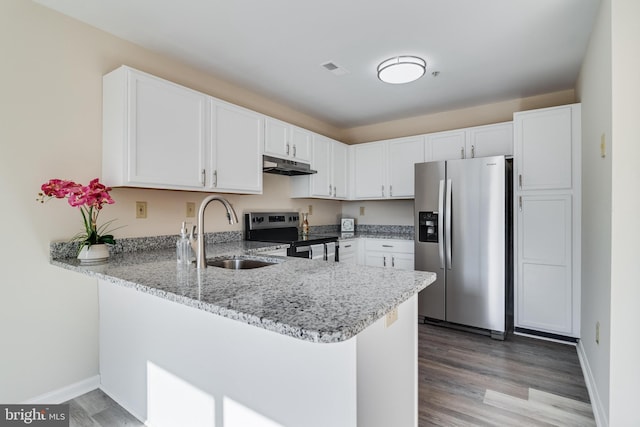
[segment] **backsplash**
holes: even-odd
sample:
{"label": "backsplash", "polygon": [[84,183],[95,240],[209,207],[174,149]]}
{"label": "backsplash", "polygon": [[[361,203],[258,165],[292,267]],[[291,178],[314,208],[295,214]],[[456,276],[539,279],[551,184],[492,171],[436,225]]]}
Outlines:
{"label": "backsplash", "polygon": [[406,225],[377,225],[361,224],[357,224],[355,228],[356,228],[356,232],[363,233],[369,233],[373,234],[377,233],[394,234],[414,234],[414,226]]}

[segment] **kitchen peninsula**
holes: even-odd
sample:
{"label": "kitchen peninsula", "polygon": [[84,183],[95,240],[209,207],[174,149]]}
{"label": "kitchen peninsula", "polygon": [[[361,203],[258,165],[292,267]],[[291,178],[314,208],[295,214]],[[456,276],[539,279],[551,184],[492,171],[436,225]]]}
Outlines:
{"label": "kitchen peninsula", "polygon": [[312,260],[267,256],[263,252],[275,247],[239,241],[209,245],[207,252],[210,257],[234,256],[274,262],[266,267],[244,270],[179,268],[176,264],[174,250],[141,251],[115,255],[104,265],[82,266],[73,258],[52,258],[52,264],[98,278],[100,317],[100,364],[101,388],[135,416],[151,425],[268,426],[417,426],[417,293],[436,279],[433,273],[394,270]]}

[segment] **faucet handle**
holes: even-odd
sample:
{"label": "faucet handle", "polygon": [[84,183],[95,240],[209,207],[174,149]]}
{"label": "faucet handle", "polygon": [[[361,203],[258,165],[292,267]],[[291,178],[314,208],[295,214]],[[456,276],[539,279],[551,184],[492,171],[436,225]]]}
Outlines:
{"label": "faucet handle", "polygon": [[190,229],[189,239],[192,240],[192,241],[197,239],[196,227],[198,226],[194,225],[193,224],[191,231]]}

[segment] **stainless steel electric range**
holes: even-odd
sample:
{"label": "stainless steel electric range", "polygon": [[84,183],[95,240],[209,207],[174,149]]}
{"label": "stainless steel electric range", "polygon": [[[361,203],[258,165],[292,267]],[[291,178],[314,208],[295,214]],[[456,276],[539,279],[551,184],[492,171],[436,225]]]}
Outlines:
{"label": "stainless steel electric range", "polygon": [[245,213],[244,218],[244,240],[288,244],[287,252],[288,256],[335,261],[339,260],[338,235],[314,234],[302,235],[299,230],[300,214],[296,212],[260,212],[258,213]]}

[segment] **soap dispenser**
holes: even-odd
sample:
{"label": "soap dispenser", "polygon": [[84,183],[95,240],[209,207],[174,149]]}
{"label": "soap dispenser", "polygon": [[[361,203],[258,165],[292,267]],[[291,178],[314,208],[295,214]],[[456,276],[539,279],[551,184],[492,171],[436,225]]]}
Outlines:
{"label": "soap dispenser", "polygon": [[187,231],[186,222],[182,221],[182,226],[180,232],[180,236],[177,241],[176,245],[177,257],[177,262],[179,266],[187,266],[191,264],[192,258],[191,253],[192,251],[190,242]]}

